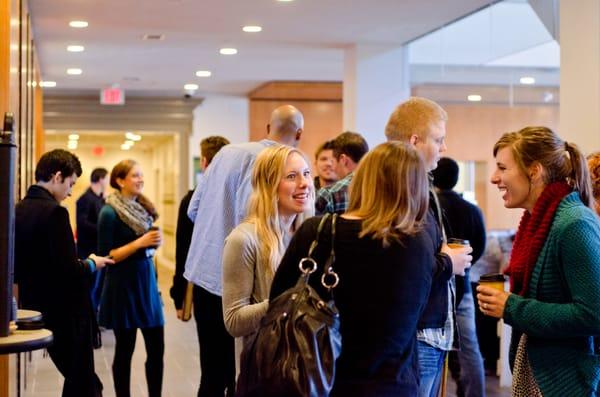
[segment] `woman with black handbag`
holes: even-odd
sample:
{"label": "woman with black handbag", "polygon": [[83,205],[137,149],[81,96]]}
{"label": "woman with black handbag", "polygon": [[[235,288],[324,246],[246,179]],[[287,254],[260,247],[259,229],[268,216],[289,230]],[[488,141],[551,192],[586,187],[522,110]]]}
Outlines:
{"label": "woman with black handbag", "polygon": [[229,333],[235,337],[245,337],[251,335],[258,329],[261,320],[268,308],[268,296],[273,276],[294,230],[295,223],[299,221],[302,213],[313,214],[314,202],[314,191],[310,168],[307,160],[300,151],[288,146],[278,146],[265,149],[259,154],[254,165],[251,182],[253,190],[250,200],[247,219],[235,228],[226,239],[223,255],[223,312],[225,325]]}
{"label": "woman with black handbag", "polygon": [[[428,183],[424,164],[418,153],[409,145],[399,142],[388,142],[378,146],[364,157],[356,170],[350,189],[349,211],[322,230],[334,230],[334,233],[323,233],[313,256],[319,265],[317,273],[328,272],[322,265],[331,266],[331,247],[335,248],[335,260],[332,266],[340,278],[333,297],[338,308],[342,341],[341,354],[335,365],[335,378],[331,395],[344,396],[412,396],[418,393],[418,368],[416,335],[417,323],[430,291],[435,248],[423,227],[428,206]],[[321,218],[316,217],[306,221],[295,234],[284,256],[273,281],[270,297],[271,302],[296,283],[300,274],[299,264],[307,254],[312,241],[316,241]],[[323,286],[319,277],[312,277],[308,283],[325,299],[330,299],[329,291]]]}

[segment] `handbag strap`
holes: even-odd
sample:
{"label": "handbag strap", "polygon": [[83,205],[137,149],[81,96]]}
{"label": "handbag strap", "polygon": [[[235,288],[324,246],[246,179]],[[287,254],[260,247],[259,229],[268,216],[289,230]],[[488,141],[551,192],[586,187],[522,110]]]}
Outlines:
{"label": "handbag strap", "polygon": [[338,215],[333,213],[331,224],[331,248],[329,258],[327,259],[321,279],[321,284],[330,291],[338,285],[339,281],[339,277],[337,273],[333,269],[333,265],[335,261],[335,248],[334,246],[336,230],[336,222]]}
{"label": "handbag strap", "polygon": [[307,256],[303,258],[299,261],[299,268],[301,272],[305,275],[309,275],[316,271],[318,266],[316,261],[312,257],[314,251],[318,245],[321,233],[324,226],[327,220],[331,215],[330,213],[326,213],[321,219],[317,229],[317,233],[309,248]]}

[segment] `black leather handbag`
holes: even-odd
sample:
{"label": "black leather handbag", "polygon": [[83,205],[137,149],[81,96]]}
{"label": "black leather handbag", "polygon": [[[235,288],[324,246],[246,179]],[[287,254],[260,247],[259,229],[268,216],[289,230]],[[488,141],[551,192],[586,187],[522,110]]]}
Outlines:
{"label": "black leather handbag", "polygon": [[302,273],[296,284],[272,301],[258,331],[253,336],[241,354],[241,371],[238,379],[237,396],[247,397],[252,396],[318,397],[327,396],[332,389],[335,375],[335,362],[341,351],[341,336],[339,332],[339,314],[333,300],[324,301],[308,283],[310,275],[316,271],[318,266],[312,255],[319,242],[320,234],[327,219],[331,218],[331,251],[323,269],[321,284],[329,290],[337,286],[339,279],[332,267],[335,257],[333,245],[335,230],[336,215],[325,215],[319,224],[316,238],[311,244],[308,255],[300,261],[299,266]]}

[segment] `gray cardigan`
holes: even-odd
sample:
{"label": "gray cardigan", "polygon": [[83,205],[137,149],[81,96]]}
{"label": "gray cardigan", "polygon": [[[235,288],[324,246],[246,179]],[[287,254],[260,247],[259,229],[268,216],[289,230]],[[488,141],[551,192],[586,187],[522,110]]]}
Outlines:
{"label": "gray cardigan", "polygon": [[[243,222],[234,229],[226,239],[223,254],[223,294],[222,298],[225,327],[232,336],[237,337],[250,335],[258,329],[262,318],[266,313],[268,306],[268,300],[273,274],[267,271],[265,264],[258,262],[258,238],[256,234],[254,224]],[[290,236],[286,236],[284,240],[285,247],[289,242]]]}

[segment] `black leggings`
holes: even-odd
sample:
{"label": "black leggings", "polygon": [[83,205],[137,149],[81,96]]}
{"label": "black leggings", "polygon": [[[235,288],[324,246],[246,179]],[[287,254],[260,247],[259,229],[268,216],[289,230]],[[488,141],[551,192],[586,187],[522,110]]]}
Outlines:
{"label": "black leggings", "polygon": [[[136,340],[137,328],[131,329],[115,329],[114,332],[116,341],[114,358],[112,368],[116,397],[130,397],[130,384],[131,362]],[[162,388],[163,370],[164,340],[164,328],[162,327],[140,328],[144,339],[147,355],[145,366],[146,377],[149,397],[160,397]]]}

